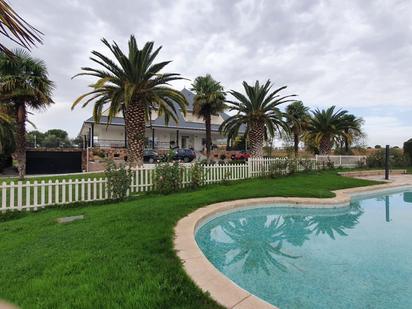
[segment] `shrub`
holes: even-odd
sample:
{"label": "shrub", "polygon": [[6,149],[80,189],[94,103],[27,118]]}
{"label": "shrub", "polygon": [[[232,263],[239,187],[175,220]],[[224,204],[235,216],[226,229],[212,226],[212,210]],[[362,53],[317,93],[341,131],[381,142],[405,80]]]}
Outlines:
{"label": "shrub", "polygon": [[[404,168],[409,166],[411,162],[409,156],[404,154],[400,149],[396,149],[392,148],[389,152],[389,168]],[[373,154],[367,157],[366,163],[367,167],[372,168],[385,168],[385,148],[377,151]]]}
{"label": "shrub", "polygon": [[334,169],[335,167],[335,165],[333,161],[332,162],[328,156],[328,159],[326,163],[326,167],[329,169]]}
{"label": "shrub", "polygon": [[405,142],[403,146],[404,154],[408,156],[411,162],[412,160],[412,139],[409,139],[409,140]]}
{"label": "shrub", "polygon": [[283,175],[287,172],[288,166],[288,160],[277,160],[269,164],[268,170],[265,176],[267,176],[271,178],[276,178]]}
{"label": "shrub", "polygon": [[308,159],[300,159],[299,162],[299,164],[302,168],[304,172],[307,172],[313,170],[315,165],[315,161]]}
{"label": "shrub", "polygon": [[362,159],[360,159],[359,161],[358,159],[357,166],[358,168],[362,168],[366,167],[366,160]]}
{"label": "shrub", "polygon": [[107,179],[107,185],[106,189],[108,193],[109,199],[114,200],[122,200],[127,197],[127,193],[132,183],[133,172],[129,169],[127,169],[123,163],[118,169],[113,160],[108,160],[106,163],[105,175]]}
{"label": "shrub", "polygon": [[289,175],[291,175],[297,172],[298,170],[298,161],[294,159],[289,159],[291,160],[287,160],[287,171]]}
{"label": "shrub", "polygon": [[189,172],[191,177],[190,187],[193,189],[199,188],[199,187],[204,185],[205,183],[205,177],[206,175],[204,166],[199,162],[195,162],[190,168]]}
{"label": "shrub", "polygon": [[230,171],[226,171],[224,174],[222,179],[220,183],[224,185],[228,185],[230,182],[230,178],[232,174]]}
{"label": "shrub", "polygon": [[154,173],[154,187],[159,193],[164,194],[169,194],[177,191],[181,188],[182,180],[182,170],[177,162],[172,163],[161,163],[156,165]]}

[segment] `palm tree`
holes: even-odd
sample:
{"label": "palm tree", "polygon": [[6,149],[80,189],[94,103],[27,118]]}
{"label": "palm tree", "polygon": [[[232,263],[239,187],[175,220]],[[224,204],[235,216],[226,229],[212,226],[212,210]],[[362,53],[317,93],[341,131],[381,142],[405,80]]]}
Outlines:
{"label": "palm tree", "polygon": [[114,56],[116,62],[96,51],[92,51],[91,60],[101,67],[97,68],[82,67],[82,72],[75,76],[83,75],[95,77],[97,81],[91,85],[92,90],[76,99],[71,109],[84,100],[83,107],[93,102],[94,106],[93,114],[95,121],[99,121],[104,107],[108,104],[108,124],[121,111],[125,119],[128,153],[128,162],[131,167],[143,165],[143,158],[146,123],[149,119],[152,111],[157,111],[159,116],[164,116],[167,124],[171,118],[177,122],[178,107],[186,114],[187,101],[180,92],[169,87],[170,82],[182,79],[178,73],[159,73],[170,61],[154,63],[162,47],[153,50],[154,42],[147,42],[142,49],[138,48],[136,38],[132,35],[128,43],[128,54],[124,54],[115,41],[112,45],[105,39],[101,40]]}
{"label": "palm tree", "polygon": [[304,131],[307,127],[310,118],[309,113],[309,108],[303,105],[302,101],[297,101],[288,105],[286,109],[286,122],[289,128],[289,132],[293,135],[294,145],[294,149],[295,157],[298,157],[300,139]]}
{"label": "palm tree", "polygon": [[320,154],[329,154],[335,142],[337,142],[343,131],[344,125],[343,118],[347,113],[347,111],[341,110],[335,111],[336,106],[332,106],[327,109],[323,109],[321,110],[317,109],[314,111],[308,125],[307,131],[305,134],[305,138],[310,142],[314,143],[318,148]]}
{"label": "palm tree", "polygon": [[54,88],[54,83],[48,77],[48,73],[45,63],[41,60],[33,58],[24,50],[16,50],[12,58],[8,57],[5,53],[0,53],[0,101],[11,105],[15,116],[16,132],[16,149],[15,153],[18,166],[19,179],[21,179],[25,176],[26,156],[26,125],[28,109],[41,110],[45,109],[53,102],[51,98],[52,92]]}
{"label": "palm tree", "polygon": [[[42,43],[40,36],[43,34],[38,30],[29,24],[15,12],[11,6],[4,0],[0,0],[0,34],[4,36],[12,41],[17,44],[25,48],[29,49],[33,45],[37,43]],[[7,49],[4,45],[0,43],[0,52],[3,52],[10,56],[13,53]]]}
{"label": "palm tree", "polygon": [[0,154],[11,153],[14,151],[15,140],[14,137],[14,123],[12,118],[10,115],[10,105],[0,103]]}
{"label": "palm tree", "polygon": [[347,114],[342,117],[343,124],[343,129],[342,136],[345,148],[345,153],[348,154],[349,152],[349,148],[352,143],[353,139],[357,136],[362,136],[363,133],[361,128],[363,123],[364,122],[362,118],[357,118],[355,115],[351,114]]}
{"label": "palm tree", "polygon": [[220,126],[220,130],[230,138],[236,137],[242,125],[246,125],[246,133],[249,137],[252,157],[261,157],[263,154],[262,150],[264,140],[275,135],[275,131],[286,130],[287,126],[283,118],[284,114],[277,108],[281,104],[295,101],[287,98],[296,96],[292,95],[282,96],[278,93],[286,88],[286,85],[271,92],[272,85],[269,79],[265,84],[261,85],[257,80],[254,86],[249,86],[244,80],[243,85],[246,95],[233,90],[229,92],[237,101],[228,101],[230,110],[238,112],[224,121]]}
{"label": "palm tree", "polygon": [[210,74],[205,75],[207,76],[201,76],[197,77],[192,85],[192,91],[195,91],[196,94],[194,98],[193,109],[193,113],[199,117],[204,119],[205,123],[206,133],[206,152],[207,158],[210,158],[210,153],[212,141],[211,134],[211,116],[218,116],[220,112],[224,111],[226,107],[225,102],[225,93],[223,90],[223,86],[218,82],[214,80]]}

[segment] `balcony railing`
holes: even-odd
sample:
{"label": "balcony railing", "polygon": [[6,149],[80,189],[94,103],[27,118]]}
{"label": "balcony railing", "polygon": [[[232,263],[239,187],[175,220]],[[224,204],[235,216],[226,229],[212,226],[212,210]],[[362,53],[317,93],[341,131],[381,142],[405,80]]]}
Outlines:
{"label": "balcony railing", "polygon": [[100,140],[95,140],[93,143],[93,147],[102,148],[126,148],[126,144],[124,140],[104,140],[98,139]]}

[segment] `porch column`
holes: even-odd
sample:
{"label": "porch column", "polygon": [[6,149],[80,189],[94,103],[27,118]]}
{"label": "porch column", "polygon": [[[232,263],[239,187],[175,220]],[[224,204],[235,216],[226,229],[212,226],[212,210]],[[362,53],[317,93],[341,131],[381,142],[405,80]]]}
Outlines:
{"label": "porch column", "polygon": [[176,130],[176,145],[178,149],[179,147],[179,130]]}
{"label": "porch column", "polygon": [[127,135],[126,126],[124,126],[124,143],[126,149],[127,147]]}
{"label": "porch column", "polygon": [[155,149],[155,130],[156,129],[152,128],[152,149]]}
{"label": "porch column", "polygon": [[94,147],[94,123],[92,123],[91,126],[91,141],[90,143],[91,147]]}

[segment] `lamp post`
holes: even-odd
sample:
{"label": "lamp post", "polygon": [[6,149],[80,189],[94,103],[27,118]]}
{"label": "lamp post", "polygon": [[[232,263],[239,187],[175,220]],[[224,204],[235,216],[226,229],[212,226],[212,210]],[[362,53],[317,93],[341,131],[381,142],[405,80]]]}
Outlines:
{"label": "lamp post", "polygon": [[385,154],[385,180],[389,180],[389,145],[386,145]]}

